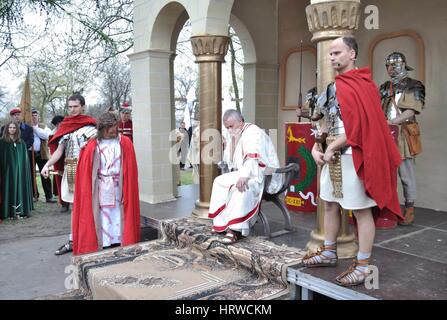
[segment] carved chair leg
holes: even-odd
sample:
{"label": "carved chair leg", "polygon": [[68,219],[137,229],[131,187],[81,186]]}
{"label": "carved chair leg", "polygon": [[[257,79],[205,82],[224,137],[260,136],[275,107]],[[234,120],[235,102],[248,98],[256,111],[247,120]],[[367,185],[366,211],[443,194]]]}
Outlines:
{"label": "carved chair leg", "polygon": [[262,211],[260,209],[258,213],[258,214],[261,221],[263,225],[264,231],[264,235],[268,238],[270,239],[271,237],[271,235],[269,223],[266,217]]}
{"label": "carved chair leg", "polygon": [[283,215],[284,219],[284,225],[285,225],[284,229],[289,231],[293,230],[293,229],[289,212],[285,206],[284,206],[283,202],[279,199],[278,195],[274,195],[272,198],[272,202],[280,209]]}

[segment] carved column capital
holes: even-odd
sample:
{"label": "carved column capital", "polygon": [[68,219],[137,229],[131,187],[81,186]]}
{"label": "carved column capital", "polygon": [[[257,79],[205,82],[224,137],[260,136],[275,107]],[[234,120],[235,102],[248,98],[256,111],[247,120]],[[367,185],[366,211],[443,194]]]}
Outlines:
{"label": "carved column capital", "polygon": [[329,1],[308,5],[306,8],[306,13],[309,29],[309,31],[313,33],[312,41],[315,42],[353,34],[359,25],[360,17],[360,3],[351,1]]}
{"label": "carved column capital", "polygon": [[205,36],[193,36],[190,38],[193,52],[196,57],[196,62],[223,62],[226,54],[228,50],[229,42],[230,38],[227,36],[223,36],[207,35]]}

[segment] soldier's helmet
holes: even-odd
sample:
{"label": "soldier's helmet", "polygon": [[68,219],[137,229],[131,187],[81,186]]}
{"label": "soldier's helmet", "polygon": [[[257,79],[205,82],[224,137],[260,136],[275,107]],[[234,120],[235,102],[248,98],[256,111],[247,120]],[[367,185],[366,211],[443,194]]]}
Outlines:
{"label": "soldier's helmet", "polygon": [[392,52],[386,59],[386,66],[391,65],[397,65],[403,63],[405,63],[405,69],[409,71],[415,70],[413,68],[407,65],[407,63],[406,58],[404,54],[399,52]]}

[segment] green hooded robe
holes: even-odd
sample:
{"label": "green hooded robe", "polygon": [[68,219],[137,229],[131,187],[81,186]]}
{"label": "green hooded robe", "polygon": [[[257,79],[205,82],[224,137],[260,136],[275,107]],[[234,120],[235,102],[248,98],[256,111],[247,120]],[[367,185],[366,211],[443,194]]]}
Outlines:
{"label": "green hooded robe", "polygon": [[0,209],[0,219],[12,218],[19,214],[22,217],[30,215],[31,209],[33,211],[32,184],[29,161],[25,143],[21,139],[17,143],[7,142],[0,138],[0,169],[2,181],[1,186],[1,197],[2,201]]}

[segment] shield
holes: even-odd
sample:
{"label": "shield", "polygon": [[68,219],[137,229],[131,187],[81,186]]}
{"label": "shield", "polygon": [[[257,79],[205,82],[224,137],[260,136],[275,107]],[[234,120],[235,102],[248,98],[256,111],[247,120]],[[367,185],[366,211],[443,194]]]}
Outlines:
{"label": "shield", "polygon": [[316,212],[317,208],[317,167],[311,154],[312,148],[315,142],[315,130],[311,123],[285,123],[286,151],[286,160],[287,164],[293,162],[298,163],[300,167],[300,171],[298,176],[293,177],[291,184],[287,191],[285,200],[287,208],[292,211],[299,212]]}

